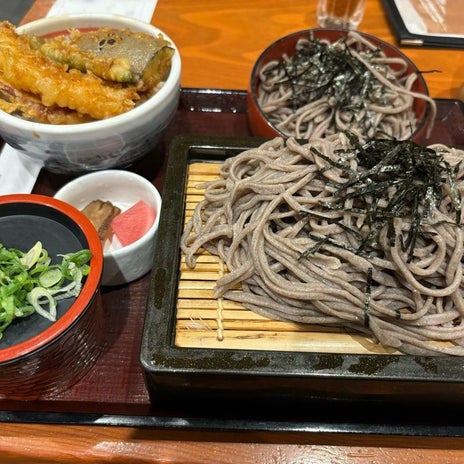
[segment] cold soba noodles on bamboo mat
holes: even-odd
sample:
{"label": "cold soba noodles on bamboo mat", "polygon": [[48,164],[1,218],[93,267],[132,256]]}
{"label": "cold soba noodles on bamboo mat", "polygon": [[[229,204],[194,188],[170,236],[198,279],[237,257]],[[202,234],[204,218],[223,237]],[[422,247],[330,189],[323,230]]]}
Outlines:
{"label": "cold soba noodles on bamboo mat", "polygon": [[196,207],[185,228],[181,243],[187,265],[195,268],[197,254],[203,249],[219,257],[228,270],[217,282],[214,297],[241,303],[245,308],[273,319],[343,327],[363,333],[385,346],[410,354],[464,354],[463,337],[462,259],[463,247],[461,204],[464,170],[459,163],[464,151],[442,146],[421,147],[409,141],[375,140],[361,145],[353,135],[342,134],[301,144],[292,139],[286,141],[278,138],[227,160],[220,167],[220,177],[204,185],[204,198]]}

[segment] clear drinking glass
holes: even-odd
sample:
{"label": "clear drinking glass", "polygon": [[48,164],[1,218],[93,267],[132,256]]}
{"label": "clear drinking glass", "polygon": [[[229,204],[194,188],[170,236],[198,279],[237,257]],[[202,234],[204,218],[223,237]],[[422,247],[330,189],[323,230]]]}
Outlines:
{"label": "clear drinking glass", "polygon": [[320,27],[335,29],[357,29],[363,17],[364,13],[366,0],[318,0],[317,13],[317,20]]}

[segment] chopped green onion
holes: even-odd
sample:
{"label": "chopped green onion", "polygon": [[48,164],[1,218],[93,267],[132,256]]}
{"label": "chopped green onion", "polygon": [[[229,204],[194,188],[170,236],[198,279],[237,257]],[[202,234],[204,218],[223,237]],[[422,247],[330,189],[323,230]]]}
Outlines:
{"label": "chopped green onion", "polygon": [[41,274],[39,278],[39,283],[42,287],[47,288],[51,287],[54,285],[58,284],[62,278],[63,275],[61,270],[59,268],[55,268],[46,271]]}
{"label": "chopped green onion", "polygon": [[51,264],[51,258],[39,240],[31,249],[25,252],[13,248],[7,249],[0,243],[0,340],[4,331],[16,318],[23,318],[35,313],[52,321],[56,321],[56,309],[57,301],[64,298],[77,297],[81,291],[83,278],[91,271],[89,263],[92,256],[91,252],[87,249],[72,253],[61,255],[61,263]]}
{"label": "chopped green onion", "polygon": [[[56,302],[51,293],[46,289],[42,287],[35,287],[27,294],[27,298],[29,302],[37,313],[51,321],[56,321]],[[48,312],[44,307],[45,304],[48,304]]]}
{"label": "chopped green onion", "polygon": [[29,269],[35,264],[36,264],[39,259],[42,252],[42,246],[41,242],[37,242],[25,255],[20,258],[20,262],[24,265],[25,265],[27,269]]}

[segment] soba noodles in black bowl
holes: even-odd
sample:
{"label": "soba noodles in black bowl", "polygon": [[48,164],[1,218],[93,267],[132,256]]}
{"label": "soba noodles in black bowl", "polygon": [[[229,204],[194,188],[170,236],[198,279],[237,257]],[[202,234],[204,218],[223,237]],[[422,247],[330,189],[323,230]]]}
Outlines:
{"label": "soba noodles in black bowl", "polygon": [[429,97],[426,83],[416,66],[395,47],[375,37],[355,31],[315,29],[300,31],[286,36],[273,43],[261,54],[253,68],[248,95],[248,111],[250,126],[256,136],[293,136],[299,139],[321,138],[348,130],[362,139],[382,138],[415,139],[427,131],[433,121],[435,110],[434,101]]}

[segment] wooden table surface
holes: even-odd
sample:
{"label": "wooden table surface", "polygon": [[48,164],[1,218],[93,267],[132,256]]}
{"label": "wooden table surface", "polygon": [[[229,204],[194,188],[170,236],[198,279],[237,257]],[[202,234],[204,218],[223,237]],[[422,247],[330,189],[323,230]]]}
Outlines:
{"label": "wooden table surface", "polygon": [[[53,425],[2,423],[0,427],[0,463],[7,463],[137,463],[228,463],[285,464],[309,462],[315,464],[329,463],[334,464],[356,463],[363,464],[436,463],[444,464],[464,462],[464,440],[453,438],[386,436],[315,433],[306,434],[199,432],[158,430],[124,427]],[[276,38],[296,30],[316,26],[315,13],[316,0],[257,0],[253,1],[159,0],[152,22],[167,33],[176,43],[180,50],[183,62],[182,86],[187,87],[234,89],[246,89],[251,68],[260,51]],[[463,51],[441,49],[403,48],[404,52],[424,71],[431,71],[425,75],[431,96],[437,98],[457,98],[460,87],[464,81],[464,66]],[[386,19],[380,0],[367,0],[366,15],[359,29],[393,43],[395,39]],[[24,22],[44,16],[53,2],[49,0],[38,0],[25,16]]]}

